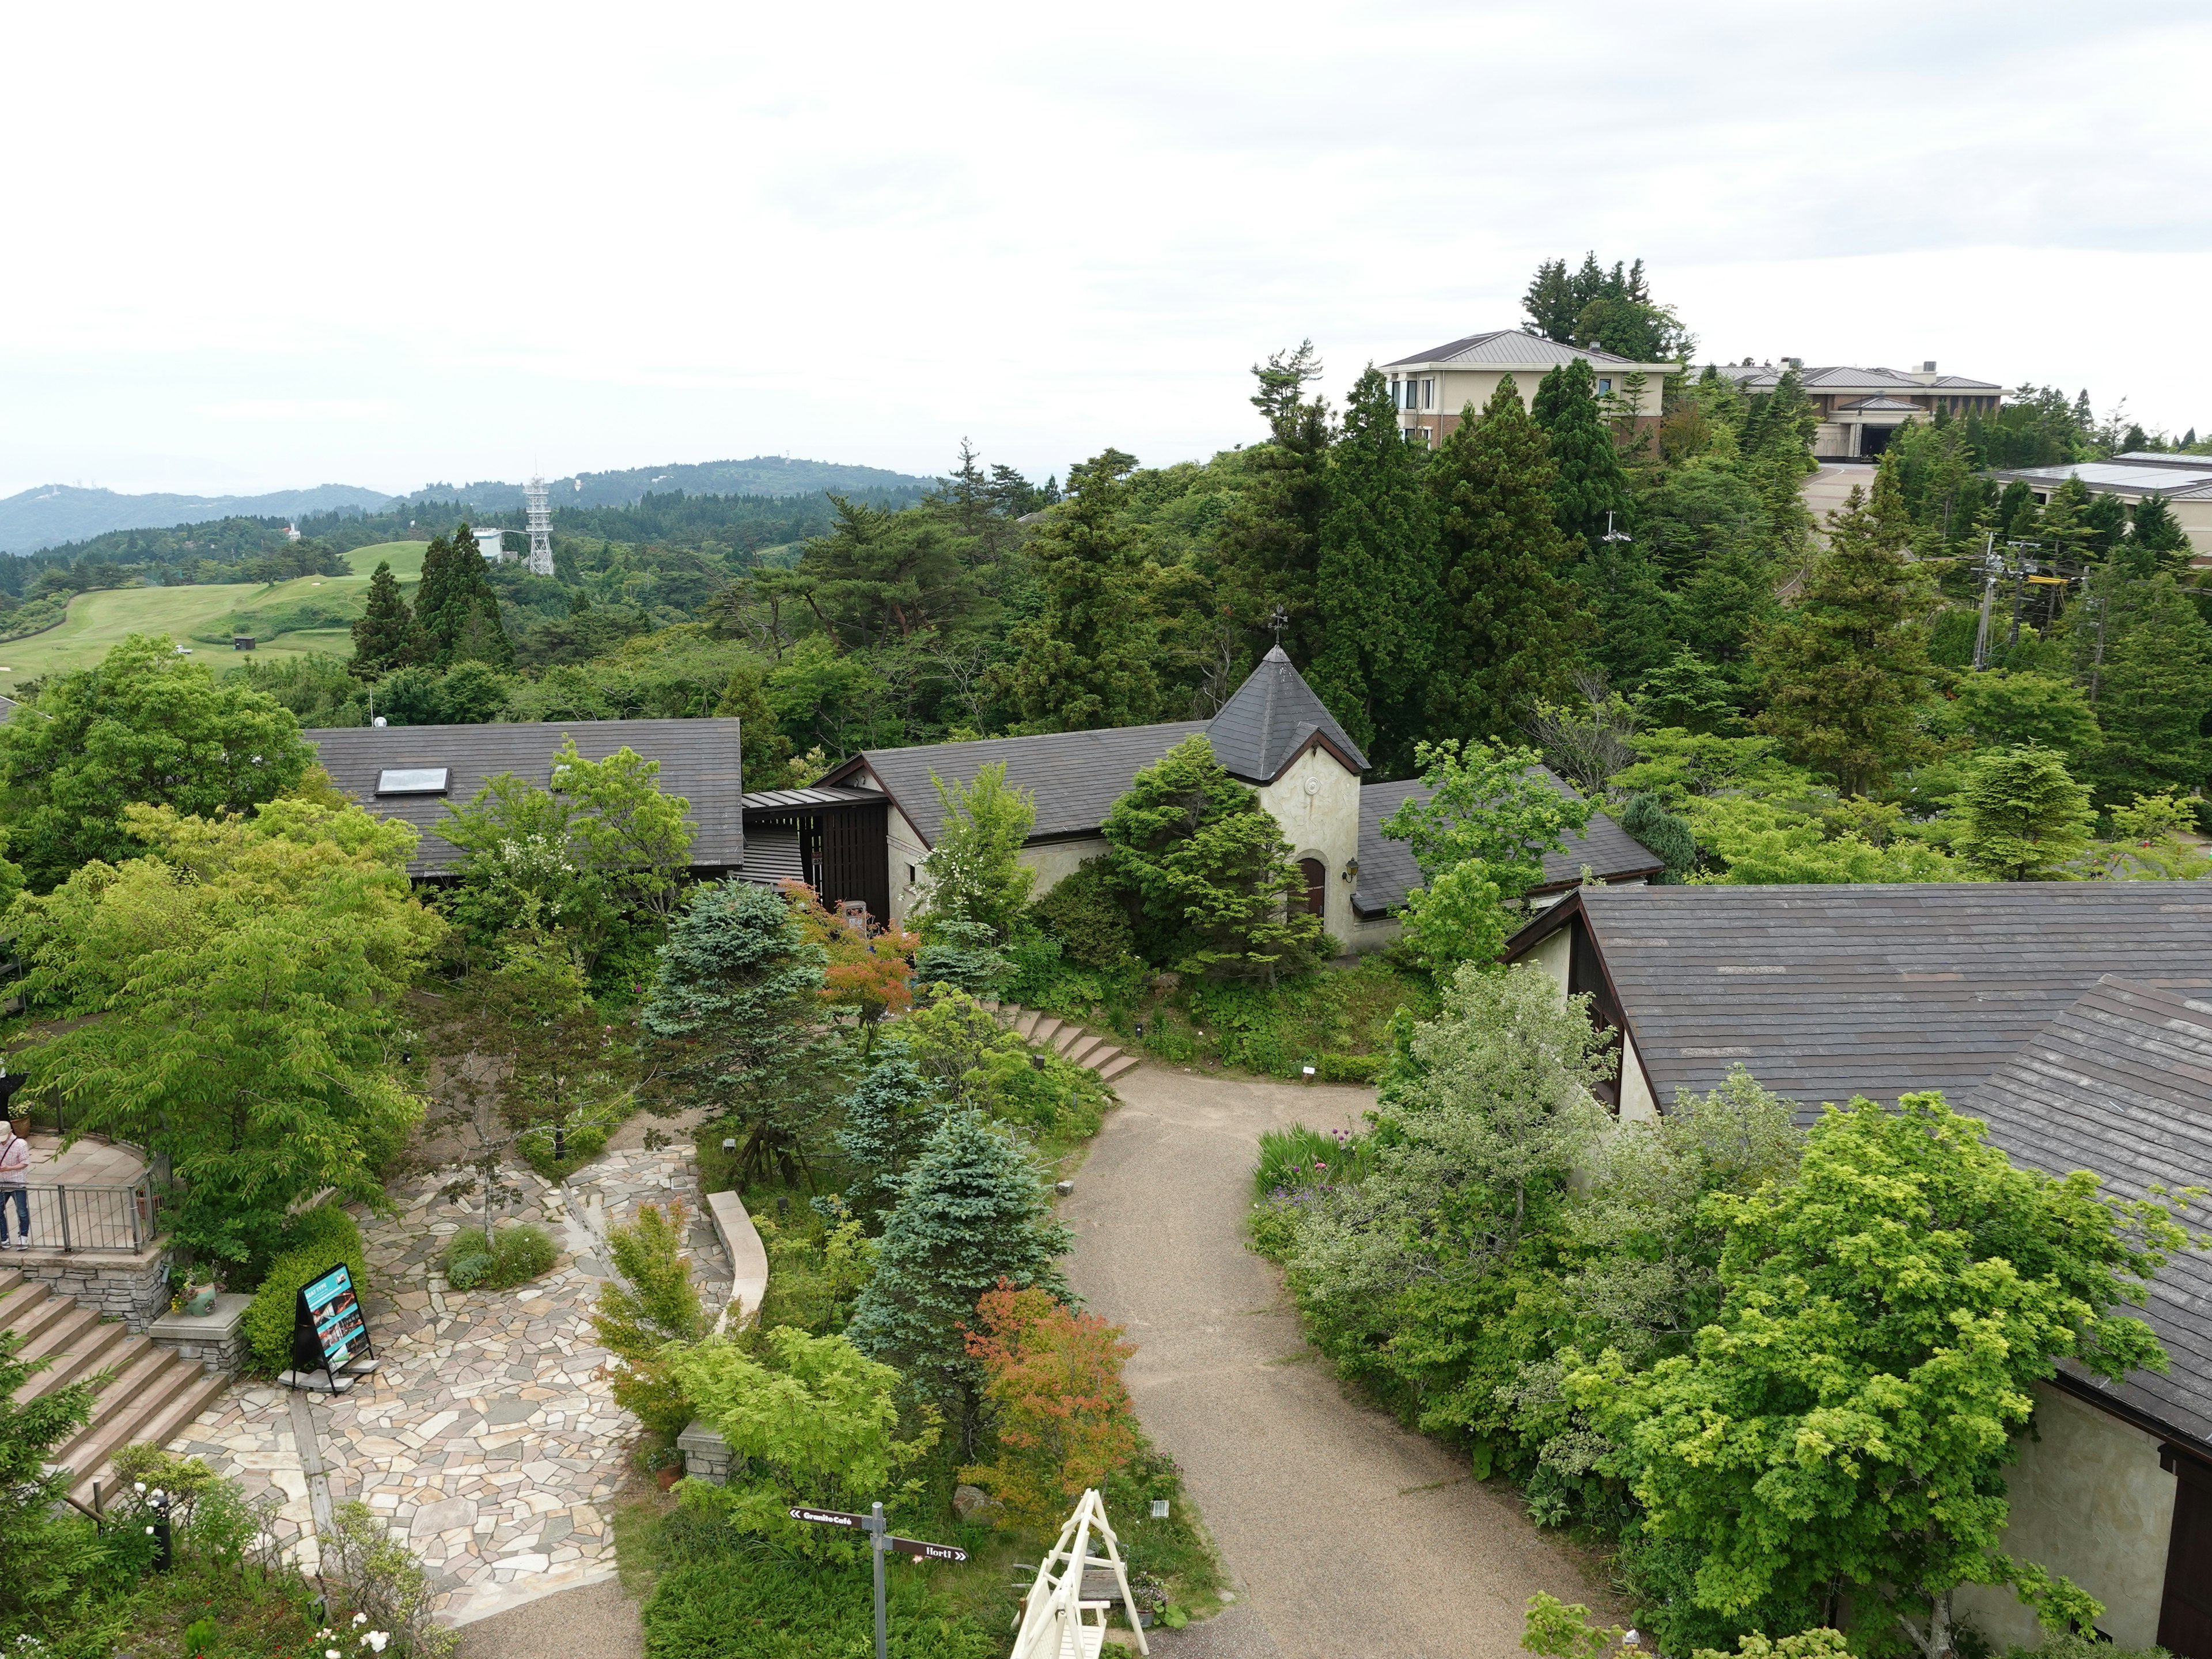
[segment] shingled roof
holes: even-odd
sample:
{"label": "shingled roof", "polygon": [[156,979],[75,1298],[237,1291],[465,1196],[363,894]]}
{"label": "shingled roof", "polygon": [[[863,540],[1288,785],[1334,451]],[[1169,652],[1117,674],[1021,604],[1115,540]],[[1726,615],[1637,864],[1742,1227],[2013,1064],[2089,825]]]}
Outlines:
{"label": "shingled roof", "polygon": [[1766,1085],[1812,1108],[1857,1095],[1888,1101],[1907,1090],[1938,1088],[1961,1100],[2101,976],[2116,972],[2171,989],[2212,990],[2212,887],[2158,882],[1729,886],[1581,888],[1529,922],[1507,943],[1511,961],[1562,927],[1584,927],[1656,1100],[1664,1107],[1680,1089],[1711,1090],[1739,1062]]}
{"label": "shingled roof", "polygon": [[1354,774],[1366,770],[1369,762],[1304,679],[1279,645],[1274,647],[1205,727],[1220,763],[1231,774],[1253,784],[1273,782],[1316,738],[1333,750]]}
{"label": "shingled roof", "polygon": [[[464,854],[434,831],[446,819],[445,805],[468,803],[490,776],[509,772],[543,785],[550,781],[552,758],[569,737],[586,760],[604,760],[624,747],[660,764],[657,782],[665,793],[686,798],[695,835],[690,854],[696,870],[736,870],[744,856],[740,720],[720,718],[337,728],[304,732],[338,789],[380,816],[400,818],[424,831],[410,874],[450,873]],[[406,793],[379,793],[386,772],[441,769],[447,774],[443,788]]]}
{"label": "shingled roof", "polygon": [[[1963,1109],[1988,1122],[1991,1140],[2018,1163],[2057,1176],[2084,1169],[2101,1175],[2109,1191],[2130,1198],[2146,1197],[2151,1187],[2212,1186],[2212,1002],[2133,979],[2105,975],[2033,1036],[1963,1103]],[[2068,1387],[2139,1413],[2196,1441],[2199,1450],[2212,1455],[2212,1258],[2191,1250],[2174,1257],[2154,1283],[2143,1313],[2166,1348],[2172,1369],[2165,1375],[2139,1371],[2116,1387],[2067,1367]]]}
{"label": "shingled roof", "polygon": [[[1408,890],[1422,879],[1409,843],[1383,836],[1381,825],[1409,798],[1427,799],[1428,785],[1416,779],[1364,786],[1360,793],[1359,872],[1352,907],[1361,917],[1377,918],[1401,907]],[[1584,834],[1566,836],[1566,851],[1545,856],[1543,879],[1533,891],[1542,894],[1578,885],[1584,866],[1603,882],[1648,879],[1664,868],[1661,860],[1602,812],[1593,812]],[[1547,768],[1535,769],[1556,790],[1567,794],[1567,786]]]}

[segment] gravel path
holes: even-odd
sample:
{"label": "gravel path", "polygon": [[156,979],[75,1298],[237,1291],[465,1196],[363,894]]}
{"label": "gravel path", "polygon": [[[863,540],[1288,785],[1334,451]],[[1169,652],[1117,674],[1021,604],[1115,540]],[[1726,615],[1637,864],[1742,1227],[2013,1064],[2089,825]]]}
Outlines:
{"label": "gravel path", "polygon": [[1152,1647],[1170,1659],[1516,1659],[1526,1600],[1539,1589],[1605,1609],[1609,1601],[1571,1553],[1528,1523],[1510,1490],[1475,1482],[1454,1455],[1351,1399],[1303,1340],[1274,1267],[1246,1249],[1242,1228],[1260,1132],[1298,1120],[1316,1127],[1355,1127],[1371,1091],[1202,1076],[1146,1064],[1116,1081],[1120,1097],[1061,1211],[1080,1236],[1069,1276],[1092,1310],[1124,1326],[1139,1349],[1127,1372],[1140,1416],[1155,1441],[1175,1457],[1226,1559],[1241,1604],[1208,1626],[1158,1634]]}

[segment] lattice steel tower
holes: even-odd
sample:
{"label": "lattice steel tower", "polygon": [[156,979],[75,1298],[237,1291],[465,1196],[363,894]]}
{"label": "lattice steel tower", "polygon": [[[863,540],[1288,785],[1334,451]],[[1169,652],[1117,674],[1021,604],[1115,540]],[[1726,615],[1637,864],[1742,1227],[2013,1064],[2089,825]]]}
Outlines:
{"label": "lattice steel tower", "polygon": [[548,504],[549,487],[542,477],[533,476],[523,488],[527,510],[527,530],[530,544],[526,566],[532,574],[550,577],[555,574],[550,538],[550,516]]}

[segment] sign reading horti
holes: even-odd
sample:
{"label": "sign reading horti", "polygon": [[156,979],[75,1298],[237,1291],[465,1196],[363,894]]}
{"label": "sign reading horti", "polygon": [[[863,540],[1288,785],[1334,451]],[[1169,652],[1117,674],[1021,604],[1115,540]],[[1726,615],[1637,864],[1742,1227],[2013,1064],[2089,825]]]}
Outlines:
{"label": "sign reading horti", "polygon": [[[883,1548],[917,1559],[964,1563],[970,1559],[968,1552],[963,1547],[885,1534]],[[877,1530],[872,1516],[856,1513],[794,1505],[787,1513],[795,1521],[869,1532]]]}

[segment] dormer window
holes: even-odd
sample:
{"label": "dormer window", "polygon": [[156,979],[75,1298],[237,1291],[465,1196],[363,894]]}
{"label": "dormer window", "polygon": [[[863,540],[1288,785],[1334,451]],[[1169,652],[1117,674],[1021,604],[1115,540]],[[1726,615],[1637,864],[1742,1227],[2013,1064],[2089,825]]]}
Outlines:
{"label": "dormer window", "polygon": [[385,769],[380,771],[376,795],[435,795],[447,793],[449,769],[442,766],[410,769]]}

